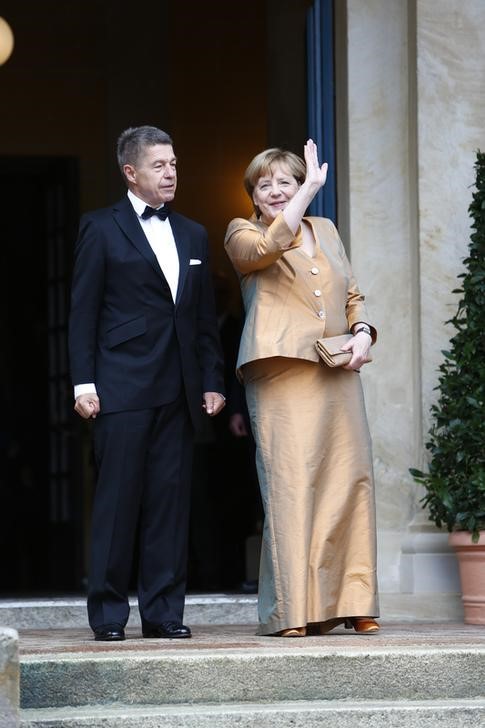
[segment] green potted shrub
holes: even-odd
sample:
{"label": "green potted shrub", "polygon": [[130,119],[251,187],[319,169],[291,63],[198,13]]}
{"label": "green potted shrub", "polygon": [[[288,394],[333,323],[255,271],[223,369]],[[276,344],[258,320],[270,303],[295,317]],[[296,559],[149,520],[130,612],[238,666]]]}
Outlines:
{"label": "green potted shrub", "polygon": [[[412,468],[409,473],[426,489],[421,502],[428,509],[429,517],[439,528],[445,525],[450,533],[449,538],[458,555],[466,623],[485,624],[485,153],[478,151],[475,165],[476,175],[476,188],[469,210],[472,221],[472,231],[468,255],[464,262],[465,270],[460,276],[463,285],[454,292],[461,295],[455,316],[449,321],[456,330],[439,368],[438,399],[431,409],[432,422],[426,447],[430,454],[428,473]],[[471,593],[478,588],[478,594]]]}

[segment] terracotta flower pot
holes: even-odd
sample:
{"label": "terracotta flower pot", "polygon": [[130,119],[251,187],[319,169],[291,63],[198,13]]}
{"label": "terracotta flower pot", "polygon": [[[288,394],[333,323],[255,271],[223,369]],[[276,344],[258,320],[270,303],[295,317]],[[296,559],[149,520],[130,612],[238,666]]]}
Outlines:
{"label": "terracotta flower pot", "polygon": [[480,531],[480,537],[477,543],[472,542],[471,533],[466,531],[457,531],[449,534],[449,543],[455,549],[458,560],[462,591],[462,597],[465,615],[464,622],[468,624],[485,625],[485,531]]}

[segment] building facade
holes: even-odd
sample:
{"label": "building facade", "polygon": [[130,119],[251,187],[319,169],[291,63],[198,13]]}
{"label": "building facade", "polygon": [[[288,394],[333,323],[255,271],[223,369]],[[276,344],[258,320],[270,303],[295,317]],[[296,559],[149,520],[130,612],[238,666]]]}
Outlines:
{"label": "building facade", "polygon": [[[0,118],[0,198],[10,245],[2,248],[2,266],[10,272],[3,292],[0,329],[10,348],[1,362],[1,401],[5,413],[2,434],[2,499],[12,517],[2,532],[1,550],[10,566],[11,591],[79,589],[82,585],[92,483],[89,451],[73,444],[82,440],[71,417],[72,401],[63,349],[70,258],[78,213],[110,203],[123,192],[114,158],[115,136],[127,126],[152,122],[173,132],[181,162],[177,209],[202,221],[209,229],[215,268],[229,268],[221,245],[227,220],[250,211],[241,185],[242,174],[250,158],[264,147],[282,145],[299,152],[316,119],[325,152],[334,160],[332,210],[342,236],[379,333],[374,362],[362,371],[373,442],[377,493],[379,576],[383,617],[454,619],[461,614],[457,567],[446,538],[428,520],[419,502],[422,495],[407,469],[425,466],[425,445],[441,353],[453,332],[446,323],[458,304],[453,291],[467,251],[475,150],[485,148],[485,3],[481,0],[252,0],[224,9],[219,2],[148,0],[143,15],[133,15],[130,2],[87,0],[67,4],[5,1],[1,10],[17,37],[13,55],[0,70],[3,109]],[[310,80],[308,14],[324,19],[313,32],[321,60]],[[37,207],[28,224],[11,223],[26,191]],[[12,460],[9,453],[37,453],[35,461]],[[21,267],[26,259],[31,261],[29,277]]]}
{"label": "building facade", "polygon": [[426,466],[425,443],[430,422],[429,413],[436,396],[437,370],[453,330],[445,323],[456,311],[457,297],[453,293],[471,235],[468,208],[471,201],[476,149],[485,149],[485,39],[481,29],[485,20],[485,4],[479,0],[408,0],[351,0],[335,4],[340,17],[335,43],[345,49],[346,87],[336,124],[345,127],[341,143],[348,172],[346,193],[340,199],[343,217],[347,217],[352,264],[380,331],[374,364],[363,371],[373,441],[377,491],[379,570],[383,614],[418,617],[453,618],[461,614],[460,590],[455,558],[448,548],[446,533],[440,533],[428,520],[419,502],[423,494],[408,475],[408,468]]}

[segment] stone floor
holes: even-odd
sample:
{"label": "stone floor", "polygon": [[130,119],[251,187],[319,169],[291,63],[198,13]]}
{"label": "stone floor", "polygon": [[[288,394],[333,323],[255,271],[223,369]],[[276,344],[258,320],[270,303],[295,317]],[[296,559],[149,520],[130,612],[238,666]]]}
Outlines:
{"label": "stone floor", "polygon": [[269,650],[308,649],[335,651],[360,650],[379,651],[405,647],[409,648],[466,649],[472,648],[485,649],[485,626],[465,625],[461,623],[400,623],[383,621],[379,634],[364,636],[340,627],[324,636],[288,639],[255,636],[255,625],[209,625],[193,627],[193,637],[189,640],[143,640],[138,629],[128,628],[126,641],[113,643],[95,642],[89,629],[19,630],[19,657],[30,655],[47,656],[54,654],[144,652],[155,652],[217,650]]}

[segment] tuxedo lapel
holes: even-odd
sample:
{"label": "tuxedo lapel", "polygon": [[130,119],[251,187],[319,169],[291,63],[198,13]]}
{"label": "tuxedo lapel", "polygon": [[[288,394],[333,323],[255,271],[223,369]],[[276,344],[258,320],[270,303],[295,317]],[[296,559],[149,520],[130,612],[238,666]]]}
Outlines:
{"label": "tuxedo lapel", "polygon": [[166,284],[168,286],[166,279],[155,255],[148,241],[138,220],[135,212],[128,198],[126,198],[117,203],[113,208],[113,215],[115,220],[119,227],[141,254],[150,264]]}
{"label": "tuxedo lapel", "polygon": [[179,260],[179,278],[175,305],[179,304],[185,283],[189,267],[190,257],[190,248],[187,231],[183,222],[175,212],[169,218],[177,249]]}

